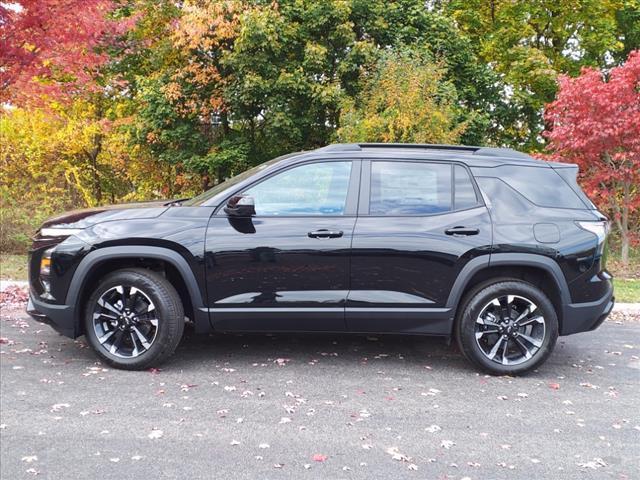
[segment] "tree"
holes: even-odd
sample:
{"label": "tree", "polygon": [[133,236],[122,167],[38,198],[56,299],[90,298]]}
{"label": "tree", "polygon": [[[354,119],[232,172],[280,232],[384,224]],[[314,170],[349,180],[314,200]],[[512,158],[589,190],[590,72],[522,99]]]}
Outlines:
{"label": "tree", "polygon": [[[422,0],[371,1],[351,0],[266,2],[251,0],[191,0],[183,3],[179,13],[173,11],[175,22],[166,23],[166,9],[146,9],[129,35],[127,54],[118,58],[117,64],[141,66],[138,75],[127,74],[124,95],[132,95],[136,107],[133,112],[134,137],[140,146],[148,146],[160,158],[203,175],[203,185],[213,184],[242,169],[290,151],[315,148],[331,141],[340,125],[342,108],[361,91],[363,78],[387,51],[401,51],[409,43],[442,66],[442,82],[457,92],[453,123],[466,125],[458,140],[482,145],[505,130],[502,126],[508,107],[501,97],[501,82],[488,66],[478,61],[468,40],[462,37],[451,19],[425,8]],[[159,51],[172,53],[154,57],[142,45],[160,45]],[[175,25],[175,30],[159,35],[157,24]],[[151,39],[139,25],[155,25]],[[154,65],[148,58],[163,58]]]}
{"label": "tree", "polygon": [[556,100],[547,106],[545,118],[550,128],[544,133],[548,140],[552,159],[564,160],[577,163],[581,169],[581,182],[586,191],[602,209],[610,213],[621,237],[621,255],[623,263],[628,264],[630,242],[638,240],[640,225],[632,223],[635,214],[640,208],[640,49],[630,53],[626,63],[622,66],[613,68],[608,75],[597,69],[584,68],[577,79],[562,75],[559,80],[559,90]]}
{"label": "tree", "polygon": [[[444,0],[442,9],[454,18],[466,36],[470,39],[481,59],[492,64],[505,83],[510,86],[503,93],[513,107],[509,112],[512,117],[505,122],[504,137],[508,145],[528,150],[540,150],[544,144],[540,133],[544,128],[542,114],[545,104],[553,100],[556,93],[558,75],[562,73],[576,76],[583,66],[612,67],[611,59],[618,59],[620,54],[638,39],[634,21],[637,17],[637,0],[538,0],[530,1]],[[640,47],[637,43],[631,49]]]}
{"label": "tree", "polygon": [[457,95],[454,86],[449,82],[444,81],[445,70],[431,60],[429,53],[406,50],[400,52],[392,52],[383,56],[377,67],[364,82],[363,89],[355,100],[349,99],[345,101],[340,118],[341,126],[337,133],[339,139],[348,142],[403,142],[426,143],[457,143],[467,124],[457,122]]}
{"label": "tree", "polygon": [[114,0],[19,0],[0,3],[0,63],[2,67],[2,78],[0,82],[0,100],[21,103],[39,101],[42,95],[55,96],[74,94],[77,90],[86,91],[94,87],[98,68],[109,59],[107,52],[100,48],[107,39],[113,40],[130,25],[129,21],[117,20],[109,16],[118,5]]}

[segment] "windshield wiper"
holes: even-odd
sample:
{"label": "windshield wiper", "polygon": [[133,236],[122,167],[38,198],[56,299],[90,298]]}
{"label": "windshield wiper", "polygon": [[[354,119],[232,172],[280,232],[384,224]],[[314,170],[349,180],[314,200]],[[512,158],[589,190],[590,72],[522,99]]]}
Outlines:
{"label": "windshield wiper", "polygon": [[181,206],[182,203],[190,199],[190,197],[186,197],[188,198],[183,198],[170,201],[164,204],[164,206]]}

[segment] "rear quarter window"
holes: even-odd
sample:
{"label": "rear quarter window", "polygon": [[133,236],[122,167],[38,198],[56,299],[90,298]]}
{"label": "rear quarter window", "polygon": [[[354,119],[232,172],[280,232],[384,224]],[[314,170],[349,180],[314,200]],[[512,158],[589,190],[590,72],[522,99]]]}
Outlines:
{"label": "rear quarter window", "polygon": [[543,207],[579,209],[589,208],[560,175],[553,168],[546,168],[507,165],[489,169],[477,175],[498,178],[536,205]]}

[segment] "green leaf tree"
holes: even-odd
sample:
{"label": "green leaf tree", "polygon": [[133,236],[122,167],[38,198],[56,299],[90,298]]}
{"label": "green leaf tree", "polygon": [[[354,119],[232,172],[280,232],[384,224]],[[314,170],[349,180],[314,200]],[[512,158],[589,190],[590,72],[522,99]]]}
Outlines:
{"label": "green leaf tree", "polygon": [[444,80],[446,72],[444,68],[433,62],[428,53],[405,50],[400,52],[391,52],[384,55],[379,62],[377,68],[364,81],[364,86],[356,99],[347,99],[342,110],[340,128],[337,135],[341,141],[354,142],[452,143],[458,142],[468,123],[459,121],[457,94],[453,84]]}

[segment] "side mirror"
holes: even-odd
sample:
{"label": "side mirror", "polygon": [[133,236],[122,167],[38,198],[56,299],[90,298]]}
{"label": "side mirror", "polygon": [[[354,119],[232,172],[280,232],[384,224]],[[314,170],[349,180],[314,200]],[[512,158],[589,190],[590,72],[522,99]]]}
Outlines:
{"label": "side mirror", "polygon": [[235,195],[228,200],[224,210],[227,215],[235,217],[250,217],[256,215],[255,208],[254,198],[250,196],[241,194],[239,195]]}

